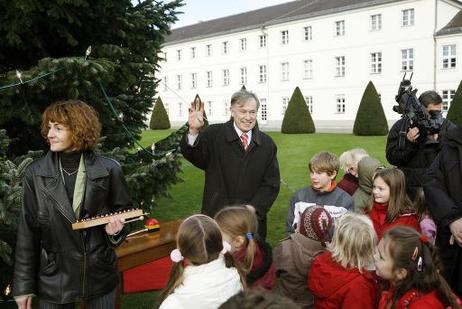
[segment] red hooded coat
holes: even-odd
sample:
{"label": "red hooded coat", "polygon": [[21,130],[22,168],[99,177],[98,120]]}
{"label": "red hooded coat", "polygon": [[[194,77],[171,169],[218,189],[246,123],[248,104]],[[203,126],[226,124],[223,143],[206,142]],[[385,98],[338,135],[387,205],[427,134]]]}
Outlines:
{"label": "red hooded coat", "polygon": [[309,272],[308,288],[315,297],[315,308],[319,309],[324,308],[360,308],[362,309],[375,308],[377,287],[373,275],[368,271],[363,269],[361,274],[358,268],[345,268],[333,261],[330,252],[325,252],[314,259],[312,266]]}

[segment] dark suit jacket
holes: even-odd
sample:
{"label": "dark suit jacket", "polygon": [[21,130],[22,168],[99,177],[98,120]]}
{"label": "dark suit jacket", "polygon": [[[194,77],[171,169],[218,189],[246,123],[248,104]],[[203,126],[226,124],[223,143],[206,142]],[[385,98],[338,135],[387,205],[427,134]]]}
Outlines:
{"label": "dark suit jacket", "polygon": [[266,238],[266,215],[278,195],[280,184],[279,166],[276,156],[277,148],[272,139],[255,127],[252,131],[252,139],[246,153],[243,148],[240,140],[234,128],[233,119],[225,123],[212,125],[199,134],[193,146],[188,145],[187,133],[181,142],[181,150],[184,157],[194,165],[205,171],[205,183],[203,197],[202,212],[213,217],[219,210],[226,206],[245,203],[251,204],[256,208],[259,221],[259,232],[261,237]]}

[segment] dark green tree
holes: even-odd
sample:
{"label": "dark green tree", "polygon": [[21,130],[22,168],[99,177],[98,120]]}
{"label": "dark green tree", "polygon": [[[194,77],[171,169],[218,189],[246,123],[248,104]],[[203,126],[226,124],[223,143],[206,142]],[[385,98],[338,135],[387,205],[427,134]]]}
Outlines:
{"label": "dark green tree", "polygon": [[363,94],[356,116],[353,129],[353,133],[356,135],[365,136],[376,136],[387,135],[388,131],[388,126],[380,98],[372,81],[369,82]]}
{"label": "dark green tree", "polygon": [[150,124],[150,129],[154,130],[159,129],[168,129],[171,127],[168,115],[166,111],[162,101],[160,97],[158,97],[154,106],[151,117]]}
{"label": "dark green tree", "polygon": [[291,97],[283,119],[281,130],[282,133],[315,133],[315,127],[311,115],[309,111],[302,93],[298,86],[296,87]]}
{"label": "dark green tree", "polygon": [[454,123],[459,126],[462,126],[462,82],[461,80],[458,87],[450,105],[450,107],[447,114],[447,119],[451,120]]}
{"label": "dark green tree", "polygon": [[[117,159],[122,165],[135,206],[150,211],[158,197],[167,195],[167,188],[181,179],[176,177],[181,165],[178,141],[184,131],[179,130],[158,144],[154,151],[142,149],[133,153],[133,148],[140,138],[158,83],[154,76],[161,60],[161,46],[173,22],[177,20],[175,10],[182,5],[182,0],[164,1],[144,0],[132,1],[128,0],[112,1],[90,0],[32,2],[24,0],[14,0],[3,3],[0,13],[0,122],[0,128],[6,129],[9,139],[3,131],[0,135],[0,211],[0,278],[0,300],[4,291],[4,282],[11,281],[11,268],[3,269],[5,265],[9,266],[15,237],[17,213],[20,207],[21,175],[31,158],[48,149],[39,131],[41,114],[51,102],[73,98],[87,102],[97,110],[103,126],[103,138],[97,151]],[[92,52],[88,55],[85,50],[91,45]],[[16,69],[22,74],[19,78],[16,73]]]}

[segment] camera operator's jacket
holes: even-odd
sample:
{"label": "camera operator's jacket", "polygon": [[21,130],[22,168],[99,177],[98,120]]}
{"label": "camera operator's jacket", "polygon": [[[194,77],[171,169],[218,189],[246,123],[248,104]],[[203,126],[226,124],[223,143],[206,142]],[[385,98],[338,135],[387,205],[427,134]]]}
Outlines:
{"label": "camera operator's jacket", "polygon": [[415,143],[412,143],[403,135],[404,145],[404,149],[399,149],[399,145],[400,131],[404,126],[406,119],[402,118],[391,127],[388,135],[386,149],[386,157],[389,163],[396,166],[402,170],[406,177],[407,191],[413,193],[418,187],[422,187],[424,176],[427,169],[431,164],[441,149],[443,140],[447,131],[455,126],[452,122],[447,119],[445,119],[439,132],[438,143],[426,144],[419,140]]}

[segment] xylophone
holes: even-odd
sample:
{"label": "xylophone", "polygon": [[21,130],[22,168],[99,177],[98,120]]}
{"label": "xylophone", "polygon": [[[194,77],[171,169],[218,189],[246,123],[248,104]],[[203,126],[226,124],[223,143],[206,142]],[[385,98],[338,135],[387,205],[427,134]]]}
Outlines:
{"label": "xylophone", "polygon": [[125,223],[144,219],[144,214],[142,209],[135,208],[133,209],[129,209],[117,212],[105,214],[89,218],[81,219],[83,220],[78,220],[71,225],[73,230],[83,229],[100,225],[103,225],[109,223],[111,218],[117,216],[124,219],[128,219],[135,218],[135,219],[125,221]]}

